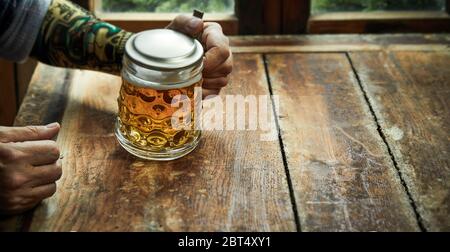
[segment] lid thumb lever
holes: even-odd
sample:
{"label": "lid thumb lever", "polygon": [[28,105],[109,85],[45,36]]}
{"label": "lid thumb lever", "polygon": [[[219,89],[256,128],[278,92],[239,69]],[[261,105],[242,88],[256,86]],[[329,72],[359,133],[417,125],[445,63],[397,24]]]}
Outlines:
{"label": "lid thumb lever", "polygon": [[194,9],[193,14],[193,16],[199,18],[199,19],[203,19],[204,12],[203,14],[203,12],[196,9]]}
{"label": "lid thumb lever", "polygon": [[[193,11],[193,16],[199,18],[199,19],[203,19],[204,14],[205,13],[199,10],[195,9]],[[201,33],[195,35],[194,38],[196,39],[200,42],[201,42],[202,32],[199,32]],[[203,32],[203,29],[202,30]]]}

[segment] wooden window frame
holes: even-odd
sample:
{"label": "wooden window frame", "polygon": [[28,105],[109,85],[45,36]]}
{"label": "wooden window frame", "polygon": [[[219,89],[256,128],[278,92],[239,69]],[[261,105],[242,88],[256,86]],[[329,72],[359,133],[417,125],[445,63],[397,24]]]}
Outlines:
{"label": "wooden window frame", "polygon": [[[299,0],[235,0],[235,14],[206,14],[203,20],[221,24],[225,34],[230,35],[259,34],[282,34],[305,33],[310,9],[309,1]],[[121,27],[132,32],[138,32],[147,29],[160,28],[169,24],[178,13],[109,13],[101,12],[99,6],[100,0],[73,0],[85,8],[95,12],[98,17],[105,21]]]}
{"label": "wooden window frame", "polygon": [[[82,6],[90,10],[95,12],[96,16],[105,21],[118,26],[126,30],[133,32],[139,32],[144,30],[165,27],[180,13],[107,13],[101,11],[101,0],[79,0],[78,3]],[[205,14],[204,20],[210,22],[216,22],[220,24],[225,34],[230,35],[238,35],[238,18],[233,14]]]}
{"label": "wooden window frame", "polygon": [[299,34],[306,33],[307,24],[310,12],[310,0],[235,0],[235,12],[239,22],[239,35],[246,35],[273,34]]}
{"label": "wooden window frame", "polygon": [[[355,12],[341,12],[318,14],[311,15],[311,0],[235,0],[235,15],[223,14],[205,14],[205,20],[220,23],[227,35],[291,34],[302,34],[307,33],[312,34],[335,33],[381,33],[404,32],[450,32],[450,0],[446,0],[446,11],[384,11],[367,13]],[[166,26],[177,14],[173,13],[166,14],[154,13],[103,13],[98,10],[98,3],[102,0],[79,0],[84,7],[94,10],[100,18],[126,29],[134,32]]]}
{"label": "wooden window frame", "polygon": [[411,32],[424,33],[450,32],[450,17],[448,13],[444,11],[390,11],[388,12],[376,12],[370,13],[350,12],[328,13],[313,15],[310,18],[308,24],[308,33],[313,34],[331,34],[354,33],[407,33]]}
{"label": "wooden window frame", "polygon": [[450,32],[450,15],[449,17],[450,0],[446,0],[445,11],[381,11],[361,13],[362,12],[333,12],[321,14],[314,14],[309,17],[307,32],[311,34],[330,34],[353,33],[408,33],[412,32],[421,33],[429,33]]}
{"label": "wooden window frame", "polygon": [[[139,32],[144,30],[151,29],[161,28],[166,26],[179,14],[175,13],[108,13],[96,12],[96,15],[103,20],[110,23],[132,32]],[[237,19],[234,15],[226,14],[209,14],[204,16],[204,20],[208,22],[216,22],[220,24],[225,34],[230,35],[238,35],[238,24]]]}

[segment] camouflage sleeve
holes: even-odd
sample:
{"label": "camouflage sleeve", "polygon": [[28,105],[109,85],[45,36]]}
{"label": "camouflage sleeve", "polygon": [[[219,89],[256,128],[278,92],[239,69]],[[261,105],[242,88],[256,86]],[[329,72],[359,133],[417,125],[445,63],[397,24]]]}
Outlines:
{"label": "camouflage sleeve", "polygon": [[44,19],[34,46],[31,55],[40,61],[47,64],[64,67],[96,70],[113,74],[120,74],[125,43],[132,34],[121,29],[111,24],[102,21],[98,19],[92,14],[75,4],[67,0],[53,0]]}

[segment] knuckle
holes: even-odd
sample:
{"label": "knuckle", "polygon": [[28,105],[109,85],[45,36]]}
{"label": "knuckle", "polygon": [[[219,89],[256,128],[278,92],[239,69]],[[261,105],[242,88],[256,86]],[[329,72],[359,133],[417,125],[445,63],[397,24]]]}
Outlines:
{"label": "knuckle", "polygon": [[15,197],[17,196],[7,195],[9,196],[0,198],[0,213],[3,214],[15,214],[20,213],[28,209],[23,209],[22,205],[20,202],[19,198]]}
{"label": "knuckle", "polygon": [[0,142],[7,142],[9,141],[8,137],[7,130],[8,127],[0,126]]}
{"label": "knuckle", "polygon": [[55,168],[55,172],[54,170],[55,176],[55,181],[60,179],[62,175],[62,168],[60,164],[57,164]]}
{"label": "knuckle", "polygon": [[13,214],[19,214],[24,212],[32,208],[38,204],[40,202],[38,201],[36,202],[30,202],[32,203],[25,202],[21,202],[8,206],[6,210],[7,210],[8,213]]}
{"label": "knuckle", "polygon": [[188,15],[184,14],[180,14],[176,16],[175,19],[176,20],[184,21],[189,18],[190,18]]}
{"label": "knuckle", "polygon": [[9,197],[7,200],[8,205],[11,207],[16,207],[21,205],[21,200],[20,198],[16,196],[11,196],[13,197]]}
{"label": "knuckle", "polygon": [[39,136],[39,129],[35,126],[25,126],[25,130],[27,131],[29,135],[34,136]]}
{"label": "knuckle", "polygon": [[60,154],[60,151],[58,146],[56,142],[51,140],[48,140],[47,144],[48,146],[48,152],[52,157],[56,159],[59,158]]}
{"label": "knuckle", "polygon": [[11,148],[8,148],[7,144],[0,143],[0,159],[2,160],[6,160],[10,158],[12,154],[13,150],[12,152]]}
{"label": "knuckle", "polygon": [[218,29],[220,29],[222,32],[222,28],[220,24],[216,22],[208,22],[208,26]]}
{"label": "knuckle", "polygon": [[18,197],[13,193],[9,193],[11,194],[3,195],[0,198],[0,203],[3,209],[13,210],[11,209],[17,206],[20,205],[21,201],[19,197]]}
{"label": "knuckle", "polygon": [[5,161],[3,162],[9,163],[20,160],[22,157],[22,153],[12,148],[6,144],[0,144],[0,160]]}
{"label": "knuckle", "polygon": [[175,17],[171,23],[172,28],[174,25],[175,27],[176,28],[181,26],[185,26],[183,25],[185,24],[188,17],[188,16],[184,14],[180,14]]}
{"label": "knuckle", "polygon": [[230,56],[230,51],[228,47],[219,47],[219,53],[220,57],[224,59],[228,59]]}
{"label": "knuckle", "polygon": [[228,75],[232,72],[233,68],[233,65],[231,64],[226,64],[224,68],[224,72],[227,76]]}
{"label": "knuckle", "polygon": [[12,161],[18,161],[22,159],[23,157],[23,153],[20,151],[14,150],[10,150],[9,159],[7,160]]}
{"label": "knuckle", "polygon": [[57,189],[57,187],[56,183],[52,183],[49,187],[49,193],[47,197],[49,197],[55,194]]}
{"label": "knuckle", "polygon": [[228,79],[227,78],[223,78],[219,81],[219,85],[222,87],[226,86],[228,83]]}
{"label": "knuckle", "polygon": [[54,148],[53,146],[50,150],[50,152],[52,155],[53,156],[56,158],[59,158],[60,154],[59,148],[56,146]]}
{"label": "knuckle", "polygon": [[27,178],[21,174],[17,172],[13,172],[6,176],[4,183],[4,186],[8,189],[15,190],[20,188],[27,182]]}

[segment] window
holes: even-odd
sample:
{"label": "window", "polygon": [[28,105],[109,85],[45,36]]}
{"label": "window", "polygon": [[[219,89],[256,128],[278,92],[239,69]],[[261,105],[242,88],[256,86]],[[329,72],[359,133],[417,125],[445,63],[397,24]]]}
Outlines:
{"label": "window", "polygon": [[311,0],[311,16],[308,22],[308,32],[313,33],[365,33],[410,32],[446,32],[450,31],[450,18],[448,13],[448,6],[449,0]]}
{"label": "window", "polygon": [[365,12],[374,11],[441,11],[445,9],[445,0],[312,0],[312,14],[328,12],[353,11],[361,11]]}
{"label": "window", "polygon": [[221,25],[225,34],[230,35],[238,35],[238,20],[234,13],[235,0],[83,0],[89,1],[88,5],[91,10],[94,10],[97,16],[102,19],[132,32],[138,32],[143,30],[159,28],[167,26],[179,13],[191,13],[195,9],[205,12],[204,21],[218,22]]}
{"label": "window", "polygon": [[96,12],[97,16],[132,32],[138,32],[143,30],[164,27],[180,12],[191,13],[193,9],[199,9],[205,12],[204,20],[209,21],[220,22],[226,35],[286,34],[319,33],[381,33],[404,32],[450,32],[450,0],[72,0]]}
{"label": "window", "polygon": [[101,0],[100,5],[101,11],[108,12],[156,12],[163,13],[184,12],[189,13],[194,9],[198,9],[210,13],[234,13],[234,0],[163,0]]}

